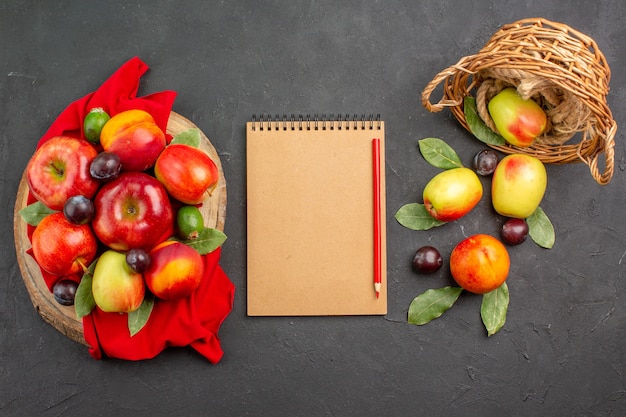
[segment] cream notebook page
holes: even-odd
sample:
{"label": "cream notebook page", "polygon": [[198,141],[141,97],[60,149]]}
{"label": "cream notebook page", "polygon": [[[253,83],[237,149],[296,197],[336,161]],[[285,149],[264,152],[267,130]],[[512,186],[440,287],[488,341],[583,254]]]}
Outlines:
{"label": "cream notebook page", "polygon": [[[387,313],[387,298],[385,204],[384,121],[370,119],[357,121],[305,120],[276,120],[247,122],[247,312],[249,316],[371,315]],[[375,137],[380,140],[381,291],[377,299],[374,289],[374,208],[372,141]]]}

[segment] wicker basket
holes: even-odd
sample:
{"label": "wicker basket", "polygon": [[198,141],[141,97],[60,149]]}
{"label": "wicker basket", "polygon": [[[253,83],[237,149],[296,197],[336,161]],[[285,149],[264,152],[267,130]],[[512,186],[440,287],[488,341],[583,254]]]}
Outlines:
{"label": "wicker basket", "polygon": [[[422,93],[422,103],[428,111],[437,112],[449,107],[456,118],[465,129],[470,130],[464,115],[464,97],[475,96],[479,116],[488,127],[497,132],[487,110],[487,102],[503,88],[513,85],[523,97],[535,99],[547,112],[549,123],[545,133],[536,140],[531,147],[523,148],[506,145],[489,145],[505,153],[523,153],[535,156],[545,163],[558,163],[583,162],[588,165],[593,178],[600,184],[606,184],[611,180],[614,169],[614,138],[617,128],[606,100],[609,89],[610,71],[604,56],[591,38],[563,24],[537,18],[521,20],[501,27],[477,54],[464,57],[455,64],[440,72],[426,87]],[[430,103],[430,96],[443,81],[443,97],[437,104]],[[601,173],[602,160],[605,169]]]}

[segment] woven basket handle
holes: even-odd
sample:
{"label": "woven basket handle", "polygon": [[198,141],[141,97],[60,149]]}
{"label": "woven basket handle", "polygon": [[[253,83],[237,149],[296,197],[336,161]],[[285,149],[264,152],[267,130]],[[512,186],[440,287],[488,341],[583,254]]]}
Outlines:
{"label": "woven basket handle", "polygon": [[[448,107],[453,107],[461,105],[463,102],[463,97],[447,98],[453,96],[452,92],[448,92],[444,91],[444,94],[437,104],[431,104],[430,97],[434,90],[443,82],[449,78],[455,76],[461,72],[466,73],[473,76],[474,72],[467,69],[468,65],[474,59],[475,55],[470,55],[462,58],[455,64],[443,70],[434,77],[432,81],[429,82],[422,92],[421,99],[423,105],[429,112],[439,112]],[[471,85],[467,90],[468,92],[471,88]]]}
{"label": "woven basket handle", "polygon": [[617,128],[617,124],[613,119],[611,121],[610,127],[602,139],[604,143],[603,149],[604,155],[604,172],[601,172],[599,167],[600,155],[596,155],[589,159],[584,158],[579,155],[580,159],[584,161],[588,166],[592,176],[598,184],[605,185],[609,183],[614,173],[614,147],[615,145],[614,138]]}

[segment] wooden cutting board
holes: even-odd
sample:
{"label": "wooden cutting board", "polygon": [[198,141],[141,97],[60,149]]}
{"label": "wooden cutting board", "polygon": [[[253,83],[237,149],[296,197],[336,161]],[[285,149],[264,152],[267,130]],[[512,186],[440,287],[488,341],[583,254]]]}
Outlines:
{"label": "wooden cutting board", "polygon": [[[63,306],[57,303],[45,283],[38,266],[32,257],[25,252],[31,248],[27,233],[27,225],[18,213],[22,208],[26,207],[29,193],[25,172],[24,171],[18,188],[14,210],[14,235],[17,259],[23,280],[34,307],[43,319],[67,337],[82,344],[87,345],[83,335],[82,320],[77,319],[73,306]],[[223,231],[226,217],[227,189],[221,162],[218,153],[207,137],[201,132],[201,142],[200,149],[207,153],[217,165],[220,176],[218,184],[211,196],[205,201],[200,209],[205,221],[205,226],[218,229]],[[193,123],[179,114],[171,112],[166,132],[172,136],[192,128],[198,128]]]}

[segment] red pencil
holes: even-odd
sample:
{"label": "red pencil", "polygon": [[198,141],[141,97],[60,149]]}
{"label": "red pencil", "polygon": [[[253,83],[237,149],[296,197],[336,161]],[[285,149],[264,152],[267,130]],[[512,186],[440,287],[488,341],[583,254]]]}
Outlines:
{"label": "red pencil", "polygon": [[381,260],[382,256],[381,249],[381,188],[380,179],[381,173],[380,164],[380,139],[374,138],[372,142],[373,170],[373,197],[374,203],[373,207],[374,223],[374,287],[376,294],[376,298],[379,298],[381,287]]}

